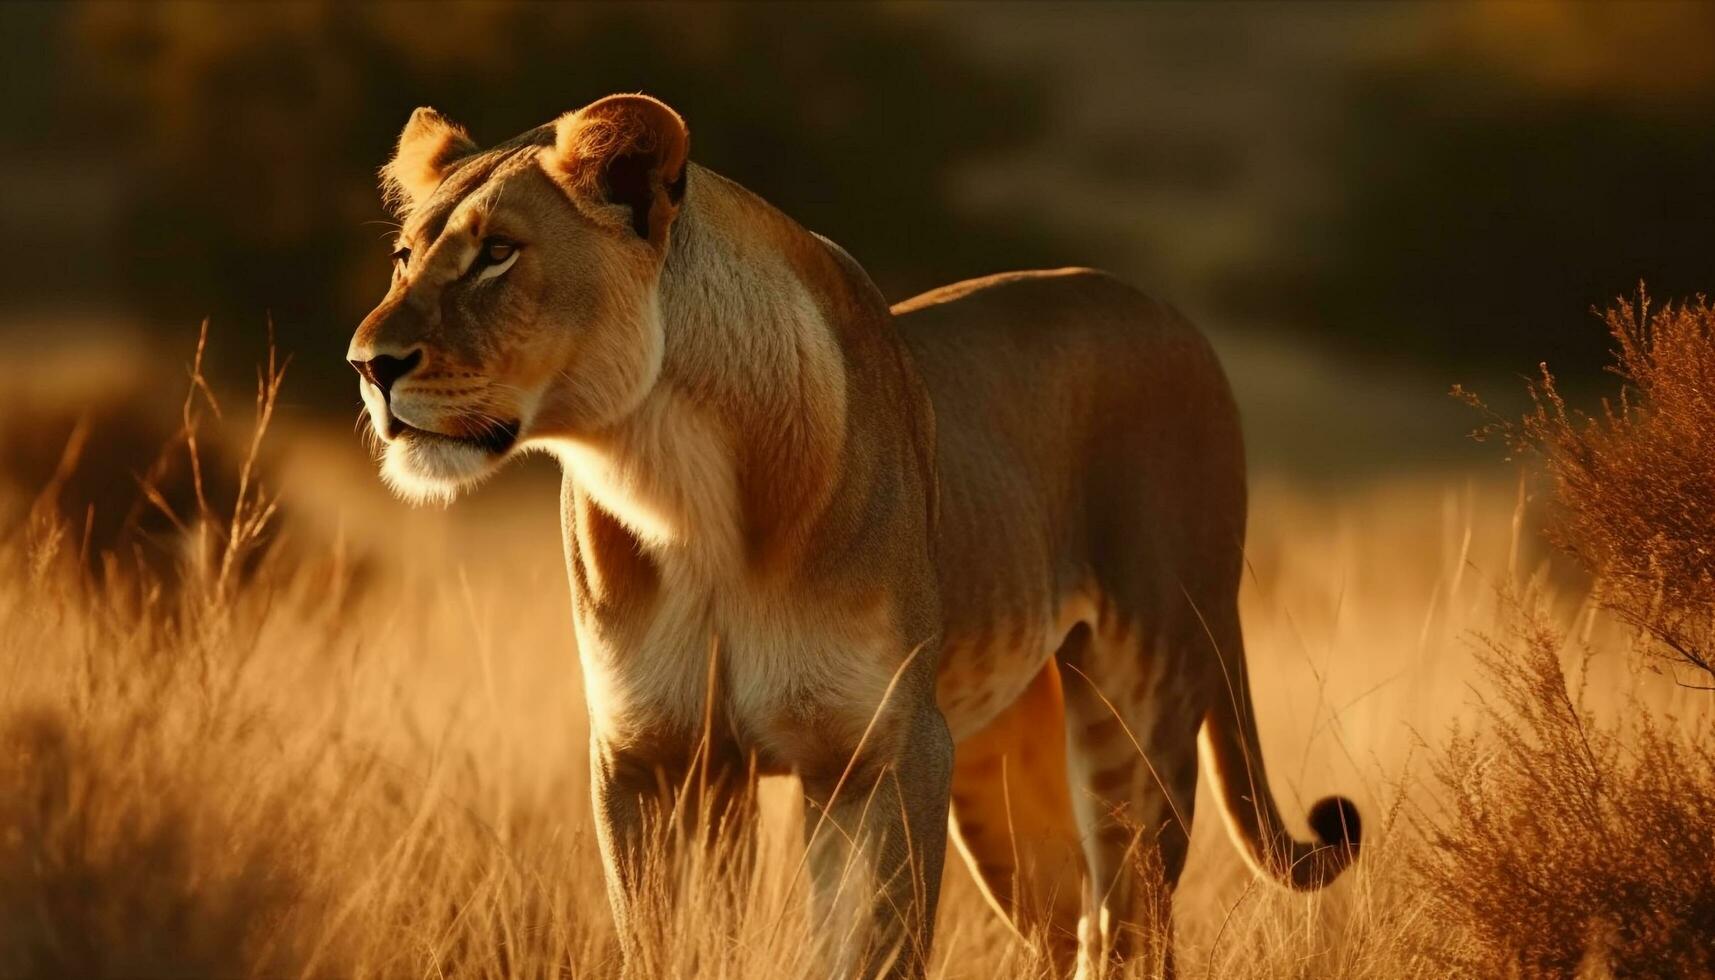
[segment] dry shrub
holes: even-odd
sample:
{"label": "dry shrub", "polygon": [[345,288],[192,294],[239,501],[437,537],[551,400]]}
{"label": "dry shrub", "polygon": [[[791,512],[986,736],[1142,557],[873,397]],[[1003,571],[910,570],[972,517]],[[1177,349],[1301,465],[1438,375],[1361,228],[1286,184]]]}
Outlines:
{"label": "dry shrub", "polygon": [[1617,400],[1606,400],[1596,416],[1569,409],[1547,365],[1529,389],[1535,408],[1517,425],[1498,423],[1488,428],[1541,459],[1552,488],[1553,506],[1546,534],[1597,576],[1596,598],[1622,620],[1658,644],[1657,649],[1715,682],[1715,311],[1702,299],[1655,309],[1641,288],[1635,301],[1615,303],[1603,317],[1616,346],[1611,370],[1624,382]]}
{"label": "dry shrub", "polygon": [[[1485,735],[1455,735],[1435,773],[1450,798],[1443,814],[1429,821],[1429,848],[1418,864],[1434,922],[1459,938],[1450,948],[1456,968],[1468,976],[1715,977],[1715,745],[1705,719],[1684,724],[1634,693],[1619,706],[1618,720],[1602,723],[1571,690],[1562,662],[1566,636],[1533,598],[1516,604],[1519,626],[1482,644],[1478,660],[1497,698],[1481,704]],[[1622,392],[1593,416],[1570,410],[1549,369],[1529,388],[1534,407],[1518,424],[1497,420],[1485,429],[1540,460],[1553,494],[1546,535],[1596,575],[1592,598],[1650,651],[1715,677],[1715,312],[1702,300],[1654,310],[1641,289],[1637,299],[1606,311]]]}
{"label": "dry shrub", "polygon": [[1621,722],[1600,724],[1572,693],[1562,666],[1563,635],[1541,611],[1528,611],[1510,636],[1485,641],[1478,657],[1496,696],[1482,705],[1483,735],[1455,733],[1435,769],[1448,806],[1426,827],[1428,844],[1416,866],[1430,901],[1428,916],[1434,941],[1460,976],[1542,978],[1587,975],[1627,977],[1700,977],[1715,973],[1715,838],[1709,821],[1715,812],[1715,746],[1633,701]]}

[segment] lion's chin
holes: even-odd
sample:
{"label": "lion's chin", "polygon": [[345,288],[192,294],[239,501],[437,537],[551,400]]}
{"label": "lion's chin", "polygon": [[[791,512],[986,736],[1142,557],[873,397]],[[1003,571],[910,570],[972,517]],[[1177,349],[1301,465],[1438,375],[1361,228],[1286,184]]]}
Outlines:
{"label": "lion's chin", "polygon": [[382,479],[400,498],[414,504],[451,503],[461,492],[474,486],[499,469],[505,455],[470,442],[412,432],[404,434],[388,442],[381,470]]}

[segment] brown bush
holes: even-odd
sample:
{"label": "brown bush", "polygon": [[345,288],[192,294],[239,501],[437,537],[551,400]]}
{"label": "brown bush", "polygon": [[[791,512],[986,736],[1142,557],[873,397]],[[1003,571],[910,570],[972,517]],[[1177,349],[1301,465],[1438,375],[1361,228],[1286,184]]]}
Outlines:
{"label": "brown bush", "polygon": [[[1519,625],[1482,643],[1478,661],[1496,696],[1480,706],[1486,732],[1454,735],[1435,771],[1448,803],[1428,824],[1428,846],[1417,862],[1432,923],[1458,938],[1440,946],[1465,976],[1715,977],[1715,860],[1715,740],[1706,723],[1683,724],[1634,692],[1611,722],[1600,722],[1571,691],[1563,664],[1565,634],[1534,598],[1513,604]],[[1715,682],[1715,312],[1703,300],[1655,309],[1641,292],[1605,312],[1622,390],[1593,416],[1570,409],[1547,365],[1529,391],[1534,407],[1517,423],[1496,419],[1485,429],[1539,460],[1552,492],[1546,535],[1596,575],[1591,597],[1651,650]]]}
{"label": "brown bush", "polygon": [[[1450,955],[1455,973],[1471,977],[1704,977],[1715,973],[1715,834],[1710,833],[1710,815],[1715,813],[1715,746],[1634,702],[1621,722],[1602,725],[1572,695],[1562,663],[1564,636],[1541,611],[1526,611],[1510,636],[1484,641],[1479,658],[1497,698],[1482,705],[1483,735],[1455,734],[1434,770],[1448,804],[1429,825],[1417,868],[1429,901],[1427,918],[1436,944]],[[1447,944],[1441,931],[1458,937]]]}
{"label": "brown bush", "polygon": [[1592,415],[1569,409],[1552,373],[1543,364],[1540,379],[1528,387],[1535,407],[1517,424],[1490,425],[1517,449],[1540,456],[1554,497],[1546,535],[1596,575],[1596,599],[1676,662],[1703,672],[1705,685],[1715,681],[1715,311],[1702,299],[1655,309],[1642,289],[1634,300],[1618,302],[1603,317],[1616,346],[1610,370],[1622,379],[1620,394]]}

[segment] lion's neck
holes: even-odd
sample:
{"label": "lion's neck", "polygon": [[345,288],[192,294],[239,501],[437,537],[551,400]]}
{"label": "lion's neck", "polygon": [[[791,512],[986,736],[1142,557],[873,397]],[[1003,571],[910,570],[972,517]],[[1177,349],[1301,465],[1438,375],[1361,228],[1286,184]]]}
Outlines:
{"label": "lion's neck", "polygon": [[826,311],[843,284],[831,281],[825,246],[744,191],[707,171],[693,169],[684,209],[674,227],[658,294],[665,344],[660,380],[642,406],[607,438],[584,446],[569,458],[575,477],[651,551],[714,572],[731,572],[735,565],[779,565],[802,542],[837,488],[846,424],[845,364],[837,334]]}

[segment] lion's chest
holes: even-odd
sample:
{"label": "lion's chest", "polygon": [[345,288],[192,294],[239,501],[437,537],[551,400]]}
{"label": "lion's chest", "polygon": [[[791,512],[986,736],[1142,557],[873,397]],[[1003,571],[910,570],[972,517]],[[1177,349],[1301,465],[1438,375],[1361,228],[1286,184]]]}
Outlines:
{"label": "lion's chest", "polygon": [[879,610],[856,610],[807,595],[669,579],[646,609],[632,609],[624,624],[594,622],[594,610],[579,610],[579,644],[592,726],[598,737],[627,745],[653,745],[670,754],[694,746],[708,725],[716,739],[756,758],[764,771],[788,771],[824,765],[831,754],[843,759],[882,700],[902,653],[892,639],[888,618]]}

